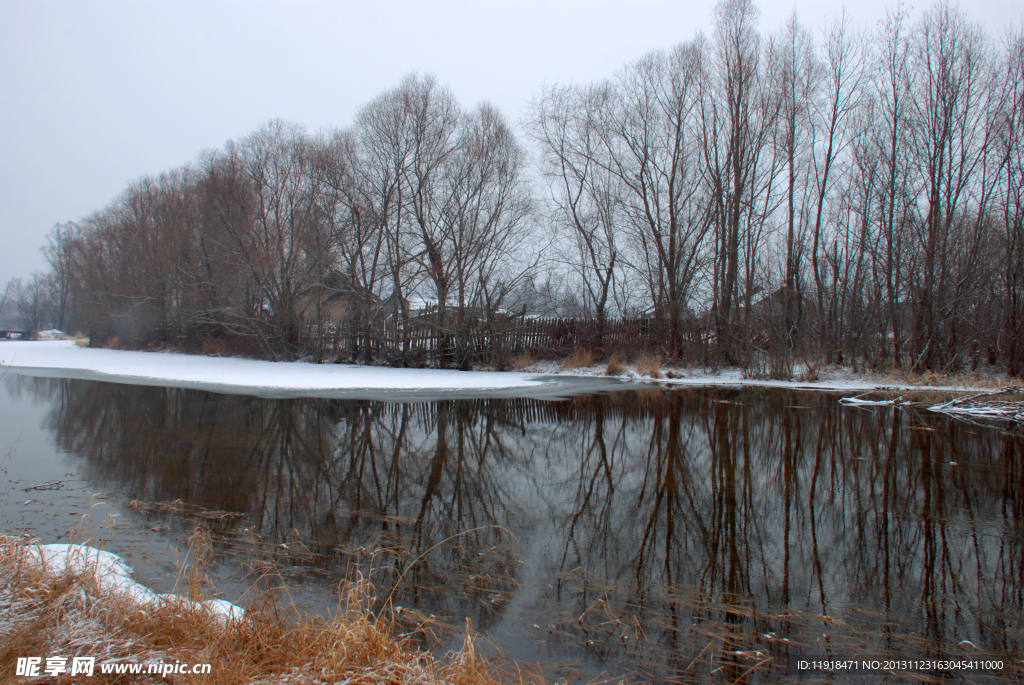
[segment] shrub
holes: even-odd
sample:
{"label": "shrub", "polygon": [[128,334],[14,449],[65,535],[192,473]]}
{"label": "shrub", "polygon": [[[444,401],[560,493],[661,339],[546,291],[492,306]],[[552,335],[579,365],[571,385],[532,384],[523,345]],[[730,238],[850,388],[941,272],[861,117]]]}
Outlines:
{"label": "shrub", "polygon": [[613,354],[608,362],[604,373],[608,376],[618,375],[622,374],[627,369],[617,354]]}

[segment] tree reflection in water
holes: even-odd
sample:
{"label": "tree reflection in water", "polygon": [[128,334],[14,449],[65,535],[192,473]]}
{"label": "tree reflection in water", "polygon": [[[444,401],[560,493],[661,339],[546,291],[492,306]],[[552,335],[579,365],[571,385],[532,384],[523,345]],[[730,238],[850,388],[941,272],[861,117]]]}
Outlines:
{"label": "tree reflection in water", "polygon": [[760,663],[745,681],[784,678],[795,654],[935,656],[954,652],[962,639],[1011,661],[1021,652],[1024,596],[1024,441],[1017,435],[896,408],[865,410],[840,406],[833,395],[774,389],[696,389],[630,392],[549,402],[518,399],[441,401],[418,404],[314,399],[277,400],[69,380],[39,381],[35,392],[52,400],[51,425],[62,448],[83,457],[92,480],[119,484],[132,497],[248,513],[246,523],[271,543],[302,540],[312,553],[305,561],[336,576],[368,564],[382,593],[395,589],[395,602],[459,626],[466,616],[513,653],[566,662],[659,682],[734,680]]}

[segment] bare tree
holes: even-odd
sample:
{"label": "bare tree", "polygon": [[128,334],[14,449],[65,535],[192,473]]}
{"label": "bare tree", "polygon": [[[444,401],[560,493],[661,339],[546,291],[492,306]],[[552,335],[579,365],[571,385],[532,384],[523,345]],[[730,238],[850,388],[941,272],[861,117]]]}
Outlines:
{"label": "bare tree", "polygon": [[320,143],[321,216],[331,234],[342,279],[328,279],[325,285],[329,295],[347,297],[350,307],[348,314],[350,328],[348,348],[354,360],[368,361],[372,353],[374,321],[384,315],[381,304],[387,281],[385,276],[387,265],[385,248],[387,219],[391,215],[397,181],[388,175],[388,168],[375,165],[361,155],[357,135],[350,131],[336,131]]}
{"label": "bare tree", "polygon": [[605,147],[608,133],[599,130],[608,120],[602,111],[610,106],[616,92],[609,83],[586,87],[553,87],[545,90],[532,107],[528,128],[532,136],[542,147],[543,171],[550,181],[549,188],[553,210],[548,220],[553,226],[562,231],[565,247],[559,251],[558,264],[573,272],[581,287],[580,314],[597,317],[600,327],[607,318],[613,301],[616,276],[622,278],[620,246],[622,229],[620,186],[610,168]]}
{"label": "bare tree", "polygon": [[53,277],[54,291],[51,296],[54,306],[55,324],[58,329],[64,330],[66,316],[68,311],[69,299],[73,290],[76,241],[79,228],[73,223],[69,222],[62,225],[58,223],[47,237],[47,244],[42,249],[44,255],[50,266]]}
{"label": "bare tree", "polygon": [[709,208],[702,176],[699,126],[695,116],[700,104],[700,84],[706,47],[703,40],[680,45],[668,54],[655,53],[626,68],[618,77],[619,98],[613,119],[605,124],[610,167],[622,185],[621,201],[625,218],[624,225],[633,245],[631,266],[647,284],[656,317],[667,325],[670,343],[669,356],[676,357],[682,350],[683,326],[706,255],[704,238],[710,233]]}
{"label": "bare tree", "polygon": [[[981,30],[948,4],[940,3],[925,13],[912,40],[910,72],[914,125],[910,130],[914,144],[914,169],[919,179],[924,212],[916,236],[922,256],[921,279],[916,283],[917,291],[914,331],[915,368],[926,369],[943,368],[956,353],[952,346],[956,321],[954,314],[965,286],[974,278],[971,269],[976,265],[982,244],[981,219],[993,188],[986,161],[990,151],[990,129],[988,101],[991,93],[991,65]],[[955,249],[969,256],[962,264],[969,272],[956,272],[947,257],[952,255],[955,229],[966,229]]]}
{"label": "bare tree", "polygon": [[274,119],[238,143],[229,143],[223,157],[225,172],[237,180],[237,192],[215,202],[218,220],[238,257],[247,268],[242,301],[232,307],[230,324],[237,332],[255,337],[268,355],[276,359],[289,359],[295,357],[302,324],[327,261],[330,244],[321,233],[317,210],[317,188],[311,181],[312,157],[306,135],[300,127]]}
{"label": "bare tree", "polygon": [[907,139],[909,87],[907,57],[907,32],[905,11],[899,8],[888,14],[880,27],[880,48],[874,73],[876,104],[872,111],[874,116],[867,123],[873,135],[875,151],[881,161],[882,169],[878,194],[878,217],[883,248],[880,272],[885,280],[885,291],[894,365],[903,366],[904,329],[900,303],[903,298],[903,280],[905,273],[906,236],[912,210],[910,198]]}
{"label": "bare tree", "polygon": [[813,153],[809,155],[807,148],[813,145],[814,132],[813,108],[817,100],[822,75],[810,34],[799,22],[794,11],[773,46],[778,64],[776,68],[777,88],[781,94],[781,110],[779,119],[781,152],[786,170],[786,217],[783,316],[787,342],[791,349],[796,346],[802,311],[800,276],[805,243],[809,171],[807,165],[808,157],[813,160]]}
{"label": "bare tree", "polygon": [[715,31],[714,56],[704,73],[700,103],[701,140],[711,213],[716,239],[716,254],[714,263],[712,315],[715,322],[717,346],[728,361],[739,362],[741,354],[735,329],[734,309],[740,298],[741,245],[746,251],[746,281],[743,285],[742,299],[748,312],[756,284],[750,281],[755,271],[755,250],[760,242],[761,232],[772,209],[771,186],[776,169],[766,169],[762,154],[773,133],[781,101],[768,86],[760,36],[756,29],[758,11],[750,0],[722,0],[714,10]]}
{"label": "bare tree", "polygon": [[995,346],[1006,350],[1007,372],[1011,375],[1024,376],[1024,34],[1019,30],[1014,34],[1007,36],[1005,61],[1002,66],[1002,88],[998,126],[998,151],[1001,169],[998,200],[1001,230],[1001,273],[1004,313]]}
{"label": "bare tree", "polygon": [[48,283],[49,275],[34,272],[27,282],[19,278],[14,279],[8,286],[21,326],[31,333],[37,332],[52,324],[53,316],[53,307],[49,298],[50,288]]}
{"label": "bare tree", "polygon": [[[491,324],[508,295],[528,273],[532,265],[528,243],[530,197],[523,179],[524,153],[508,124],[498,110],[486,104],[462,118],[456,151],[445,163],[435,199],[441,209],[424,245],[422,264],[434,288],[442,329],[451,330],[455,338],[455,363],[465,368],[471,360],[471,337],[478,323]],[[454,317],[448,321],[449,306],[454,308]]]}
{"label": "bare tree", "polygon": [[[371,208],[382,233],[388,273],[388,299],[400,322],[402,357],[394,361],[401,364],[409,363],[412,352],[408,336],[410,317],[409,297],[416,291],[424,276],[420,266],[423,256],[429,264],[432,256],[435,207],[431,197],[440,166],[455,150],[460,111],[457,102],[449,90],[438,85],[434,76],[421,77],[412,73],[398,87],[381,95],[362,110],[357,121],[362,148],[367,161],[368,190],[372,198]],[[434,285],[447,293],[448,283],[444,279],[443,270],[434,270],[441,282]]]}
{"label": "bare tree", "polygon": [[[824,240],[823,231],[826,212],[829,208],[827,201],[836,183],[836,174],[844,169],[838,164],[851,137],[852,118],[863,105],[863,98],[860,94],[864,81],[864,60],[862,39],[853,35],[844,15],[825,30],[825,60],[822,77],[822,96],[814,100],[815,110],[812,114],[812,135],[814,139],[812,150],[813,185],[811,189],[813,206],[812,247],[811,251],[819,317],[826,317],[821,260],[819,256]],[[827,354],[836,346],[829,333],[835,334],[836,322],[828,317],[822,324],[820,341]],[[867,224],[862,221],[860,235],[863,242]],[[856,181],[848,177],[842,180],[848,183]],[[838,190],[841,194],[846,186],[838,185]]]}

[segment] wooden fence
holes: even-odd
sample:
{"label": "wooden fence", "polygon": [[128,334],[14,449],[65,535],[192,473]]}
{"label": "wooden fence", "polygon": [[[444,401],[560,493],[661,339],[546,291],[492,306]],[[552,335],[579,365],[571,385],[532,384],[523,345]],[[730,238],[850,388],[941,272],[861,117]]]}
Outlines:
{"label": "wooden fence", "polygon": [[[306,346],[324,359],[399,362],[403,364],[457,366],[467,361],[502,364],[519,355],[527,354],[536,359],[563,359],[577,349],[585,349],[600,359],[616,352],[630,358],[643,351],[669,356],[672,348],[668,328],[649,318],[615,319],[602,322],[595,319],[517,317],[492,321],[478,320],[457,329],[439,326],[435,319],[425,317],[405,322],[392,318],[361,325],[348,320],[329,323],[321,332],[316,325],[307,326],[303,334]],[[709,342],[708,328],[700,323],[694,322],[684,328],[681,352],[702,350]]]}

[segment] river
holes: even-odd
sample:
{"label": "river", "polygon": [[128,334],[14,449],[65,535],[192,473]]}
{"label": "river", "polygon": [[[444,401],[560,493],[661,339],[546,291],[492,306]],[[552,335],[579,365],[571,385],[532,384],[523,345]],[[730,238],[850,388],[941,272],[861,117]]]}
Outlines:
{"label": "river", "polygon": [[[736,682],[817,681],[823,674],[799,669],[801,659],[967,658],[1002,661],[1003,669],[930,676],[974,683],[1020,677],[1024,646],[1024,441],[1013,429],[957,421],[916,407],[842,407],[837,393],[768,388],[700,388],[632,390],[549,400],[508,398],[407,402],[300,398],[274,399],[80,380],[11,376],[0,394],[1,511],[10,531],[44,540],[87,539],[127,556],[143,580],[162,592],[172,588],[197,525],[212,543],[211,583],[228,599],[245,602],[253,582],[287,587],[290,599],[309,610],[330,611],[336,584],[361,572],[376,588],[375,610],[389,601],[406,630],[420,629],[424,646],[438,649],[458,644],[467,622],[506,656],[568,682]],[[838,680],[866,677],[841,671]]]}

